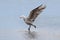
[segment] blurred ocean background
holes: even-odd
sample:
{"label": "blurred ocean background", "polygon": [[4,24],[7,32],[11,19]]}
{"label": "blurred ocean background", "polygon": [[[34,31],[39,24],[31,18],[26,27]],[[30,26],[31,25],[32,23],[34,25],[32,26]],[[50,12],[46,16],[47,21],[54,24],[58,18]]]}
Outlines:
{"label": "blurred ocean background", "polygon": [[[60,40],[60,0],[0,0],[0,40]],[[35,30],[32,26],[31,31],[33,32],[30,32],[30,35],[27,31],[28,25],[25,24],[23,20],[18,17],[22,15],[28,16],[31,10],[35,8],[40,5],[42,4],[46,5],[46,9],[38,16],[34,23],[37,27]]]}

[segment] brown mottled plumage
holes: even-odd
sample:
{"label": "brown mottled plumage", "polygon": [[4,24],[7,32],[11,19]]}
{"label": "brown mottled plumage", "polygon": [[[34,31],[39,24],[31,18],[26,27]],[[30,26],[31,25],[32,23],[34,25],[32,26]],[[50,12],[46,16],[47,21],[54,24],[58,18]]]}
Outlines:
{"label": "brown mottled plumage", "polygon": [[29,30],[30,31],[31,26],[34,26],[36,29],[36,26],[32,24],[40,13],[47,7],[42,5],[44,4],[41,4],[41,5],[31,11],[29,16],[27,18],[24,16],[19,17],[22,18],[23,18],[24,22],[29,25],[28,31]]}
{"label": "brown mottled plumage", "polygon": [[31,11],[28,19],[34,21],[38,15],[42,12],[42,10],[46,8],[46,6],[42,7],[43,5],[41,3],[41,5]]}

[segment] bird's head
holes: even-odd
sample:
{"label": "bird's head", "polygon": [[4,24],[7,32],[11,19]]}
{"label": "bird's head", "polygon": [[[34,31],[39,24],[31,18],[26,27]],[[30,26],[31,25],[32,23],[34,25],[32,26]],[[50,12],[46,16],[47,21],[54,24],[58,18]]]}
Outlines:
{"label": "bird's head", "polygon": [[26,17],[23,15],[18,18],[25,20]]}

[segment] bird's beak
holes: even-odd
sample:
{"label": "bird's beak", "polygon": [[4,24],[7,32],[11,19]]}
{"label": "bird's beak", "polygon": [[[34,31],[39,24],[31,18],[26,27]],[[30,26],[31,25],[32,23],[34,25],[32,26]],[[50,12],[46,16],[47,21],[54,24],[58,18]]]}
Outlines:
{"label": "bird's beak", "polygon": [[21,16],[18,18],[23,18]]}

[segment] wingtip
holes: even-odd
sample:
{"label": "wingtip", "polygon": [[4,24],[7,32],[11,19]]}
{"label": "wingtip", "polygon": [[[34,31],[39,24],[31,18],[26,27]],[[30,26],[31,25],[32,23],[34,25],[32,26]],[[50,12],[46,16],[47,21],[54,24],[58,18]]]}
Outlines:
{"label": "wingtip", "polygon": [[41,6],[46,7],[46,4],[42,4],[39,6],[43,7]]}
{"label": "wingtip", "polygon": [[46,7],[46,5],[42,4],[39,6],[39,9],[45,9]]}

